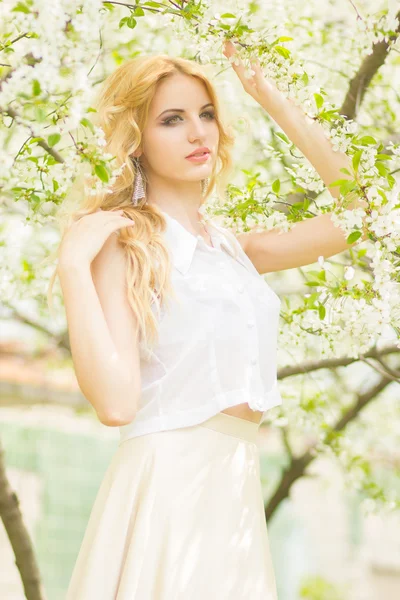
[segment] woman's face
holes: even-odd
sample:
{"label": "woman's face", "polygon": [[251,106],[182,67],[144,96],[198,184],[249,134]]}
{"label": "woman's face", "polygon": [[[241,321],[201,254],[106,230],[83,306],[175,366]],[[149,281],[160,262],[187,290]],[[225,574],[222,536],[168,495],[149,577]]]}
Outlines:
{"label": "woman's face", "polygon": [[[185,181],[199,181],[211,175],[213,165],[216,161],[219,137],[219,132],[211,99],[204,84],[198,78],[181,74],[176,74],[160,82],[150,107],[147,124],[143,132],[142,147],[143,152],[140,159],[149,181],[154,177],[163,179]],[[207,147],[211,151],[208,159],[202,162],[191,161],[186,158],[189,154],[202,147]]]}

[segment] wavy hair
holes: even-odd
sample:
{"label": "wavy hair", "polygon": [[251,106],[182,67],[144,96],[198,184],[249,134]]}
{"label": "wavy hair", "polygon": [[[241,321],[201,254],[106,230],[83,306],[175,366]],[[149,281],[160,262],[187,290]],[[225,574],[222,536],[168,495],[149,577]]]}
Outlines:
{"label": "wavy hair", "polygon": [[[166,227],[166,220],[157,207],[146,203],[146,199],[141,199],[138,205],[133,205],[131,200],[137,171],[132,156],[141,143],[143,131],[147,121],[150,104],[160,81],[177,73],[195,77],[204,83],[214,105],[216,122],[219,130],[219,141],[216,160],[203,197],[203,205],[215,187],[219,201],[223,200],[232,166],[232,160],[230,150],[234,143],[234,135],[230,126],[224,124],[216,92],[202,66],[192,60],[164,55],[136,57],[125,62],[106,78],[95,103],[96,111],[94,121],[104,131],[106,144],[103,150],[115,157],[117,168],[123,166],[108,193],[94,194],[82,193],[82,177],[77,177],[69,195],[80,201],[72,210],[65,201],[57,216],[64,235],[72,222],[99,209],[112,211],[122,209],[125,216],[135,221],[135,227],[118,229],[119,243],[123,246],[127,260],[126,283],[128,301],[138,321],[138,334],[140,342],[147,346],[153,345],[158,338],[157,320],[153,311],[153,303],[159,313],[170,294],[174,295],[170,280],[170,257],[162,235]],[[51,307],[51,293],[57,272],[57,268],[50,281],[48,293],[48,303]],[[141,170],[146,186],[145,173]]]}

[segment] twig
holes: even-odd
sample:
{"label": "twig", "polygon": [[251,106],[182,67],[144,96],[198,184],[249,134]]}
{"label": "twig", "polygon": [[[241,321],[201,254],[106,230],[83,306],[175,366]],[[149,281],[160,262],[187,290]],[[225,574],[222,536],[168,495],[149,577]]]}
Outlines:
{"label": "twig", "polygon": [[393,381],[398,381],[396,382],[400,383],[400,379],[394,375],[390,374],[386,368],[382,363],[380,363],[384,368],[382,369],[379,367],[375,365],[367,359],[363,358],[365,357],[360,356],[360,361],[363,362],[379,373],[379,374],[384,375],[388,377]]}
{"label": "twig", "polygon": [[363,19],[360,14],[358,10],[353,1],[354,0],[349,0],[350,3],[353,7],[357,15],[357,20],[363,20]]}
{"label": "twig", "polygon": [[[327,369],[336,368],[342,366],[347,366],[361,359],[357,358],[345,357],[331,358],[322,360],[305,362],[300,365],[280,368],[278,372],[278,379],[282,380],[288,377],[299,374],[303,374],[320,369]],[[391,354],[400,354],[400,349],[396,346],[389,346],[378,351],[374,348],[363,354],[363,358],[376,358]]]}
{"label": "twig", "polygon": [[[51,147],[43,140],[39,140],[37,143],[59,163],[63,163],[64,161],[63,157],[58,153],[58,151]],[[0,112],[7,114],[13,119],[18,122],[19,116],[15,110],[9,106],[8,108],[4,110],[0,107]],[[33,129],[24,123],[20,124],[24,126],[31,132],[31,137],[37,137]]]}

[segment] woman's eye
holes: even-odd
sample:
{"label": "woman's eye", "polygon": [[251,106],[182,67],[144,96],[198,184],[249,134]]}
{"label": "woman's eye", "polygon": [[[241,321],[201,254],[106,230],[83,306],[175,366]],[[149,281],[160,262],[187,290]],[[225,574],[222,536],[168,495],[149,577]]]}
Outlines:
{"label": "woman's eye", "polygon": [[181,118],[178,115],[167,119],[164,121],[163,122],[164,125],[169,125],[172,121],[173,123],[174,119]]}
{"label": "woman's eye", "polygon": [[[178,119],[182,118],[178,115],[176,115],[174,116],[169,118],[164,121],[163,120],[163,124],[168,125],[172,122],[174,122],[174,119]],[[209,116],[207,117],[211,120],[215,118],[215,114],[209,111],[205,111],[207,112],[201,113]]]}

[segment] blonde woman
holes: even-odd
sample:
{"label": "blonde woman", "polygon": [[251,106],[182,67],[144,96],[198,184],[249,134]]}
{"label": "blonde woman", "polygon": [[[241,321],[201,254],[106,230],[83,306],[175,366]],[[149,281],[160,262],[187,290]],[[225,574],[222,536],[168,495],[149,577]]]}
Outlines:
{"label": "blonde woman", "polygon": [[[103,424],[120,428],[120,442],[98,491],[68,588],[66,600],[276,600],[277,594],[261,491],[257,432],[267,410],[282,403],[277,385],[276,352],[280,300],[263,279],[262,273],[313,262],[321,254],[332,255],[346,248],[343,234],[325,219],[319,221],[321,242],[312,241],[306,221],[283,237],[271,231],[236,235],[202,214],[203,204],[215,186],[222,195],[231,169],[232,132],[224,125],[215,90],[199,65],[188,60],[160,55],[128,60],[105,80],[97,105],[97,116],[106,136],[107,149],[124,167],[110,194],[101,198],[85,195],[60,243],[58,269],[66,310],[73,362],[80,387]],[[242,66],[234,67],[244,84]],[[233,51],[230,43],[224,50],[226,57]]]}

